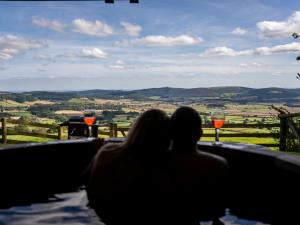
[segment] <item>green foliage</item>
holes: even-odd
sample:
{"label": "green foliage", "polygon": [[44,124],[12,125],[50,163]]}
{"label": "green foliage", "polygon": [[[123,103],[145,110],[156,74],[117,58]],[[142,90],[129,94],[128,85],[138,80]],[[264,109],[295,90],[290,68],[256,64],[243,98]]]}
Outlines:
{"label": "green foliage", "polygon": [[287,140],[287,148],[286,150],[290,152],[300,152],[300,140],[295,138],[288,135]]}
{"label": "green foliage", "polygon": [[9,135],[8,138],[8,143],[10,139],[11,140],[22,141],[27,142],[49,142],[54,141],[53,139],[38,137],[27,136],[21,135]]}
{"label": "green foliage", "polygon": [[[300,152],[300,140],[294,133],[291,129],[287,130],[289,131],[287,135],[287,151],[291,151]],[[300,134],[300,119],[299,117],[295,117],[293,118],[289,118],[295,127],[297,133]]]}
{"label": "green foliage", "polygon": [[[21,119],[34,122],[40,122],[37,120],[33,120],[32,117],[37,117],[54,119],[57,124],[68,120],[70,116],[54,114],[56,111],[65,110],[83,111],[89,109],[102,110],[103,114],[97,120],[117,122],[119,126],[132,122],[142,112],[146,110],[149,105],[142,104],[136,108],[127,107],[127,103],[121,102],[118,104],[112,103],[96,104],[94,98],[118,99],[147,100],[151,99],[150,104],[155,103],[149,107],[159,107],[159,102],[168,104],[172,107],[164,106],[163,109],[171,114],[175,107],[182,105],[189,105],[195,108],[202,115],[203,121],[207,124],[211,124],[210,117],[210,112],[221,109],[232,110],[234,116],[226,115],[226,124],[230,123],[241,124],[241,128],[229,130],[222,129],[222,132],[234,133],[274,133],[274,139],[270,138],[243,138],[221,137],[221,141],[245,142],[249,143],[258,144],[262,143],[269,144],[275,144],[279,142],[278,129],[264,128],[252,129],[244,129],[242,124],[256,124],[279,123],[268,118],[262,118],[269,111],[267,103],[249,103],[247,102],[269,102],[267,101],[300,103],[300,89],[282,89],[274,88],[256,89],[237,87],[222,87],[220,88],[196,88],[192,89],[170,88],[159,88],[131,91],[112,91],[94,90],[79,92],[38,92],[16,93],[8,93],[0,94],[0,104],[2,99],[5,107],[7,98],[16,102],[10,102],[9,113],[6,108],[2,111],[8,115],[21,116]],[[57,133],[56,128],[41,130],[20,125],[17,129],[21,131]],[[50,100],[53,104],[38,104],[30,105],[17,103],[16,101],[22,102],[30,100]],[[291,142],[291,146],[297,146],[298,142]],[[123,112],[123,106],[126,111],[129,109],[133,112]],[[213,141],[213,138],[204,138],[204,140]],[[248,103],[244,106],[239,103]],[[137,101],[132,101],[135,105]],[[20,99],[20,95],[25,95],[21,98]],[[296,149],[296,147],[292,147],[291,149]]]}
{"label": "green foliage", "polygon": [[31,132],[31,129],[27,126],[22,124],[18,124],[20,125],[17,125],[14,127],[15,131],[20,132]]}
{"label": "green foliage", "polygon": [[98,105],[94,103],[86,102],[88,103],[74,102],[58,102],[60,103],[48,105],[42,104],[33,105],[28,108],[28,112],[29,111],[34,115],[43,114],[47,114],[53,112],[55,112],[61,110],[71,110],[82,111],[87,109],[104,110],[121,110],[121,106],[120,105],[106,104]]}
{"label": "green foliage", "polygon": [[241,104],[245,104],[251,102],[277,102],[294,103],[292,104],[300,103],[299,99],[300,95],[300,89],[267,88],[257,89],[238,87],[225,87],[203,88],[196,88],[190,89],[162,87],[164,88],[155,88],[131,91],[109,90],[93,90],[73,92],[51,92],[41,91],[18,93],[0,93],[0,100],[12,100],[20,102],[39,100],[62,101],[68,101],[74,99],[78,99],[85,97],[91,101],[96,98],[113,99],[118,99],[127,98],[137,100],[157,100],[157,99],[171,102],[176,101],[183,101],[187,100],[202,101],[208,103],[225,104],[229,102],[235,102]]}
{"label": "green foliage", "polygon": [[113,119],[116,115],[125,114],[125,112],[121,110],[115,111],[104,110],[102,113],[104,120],[109,120],[107,121],[113,120]]}
{"label": "green foliage", "polygon": [[35,91],[33,92],[26,92],[26,94],[30,95],[37,99],[42,100],[59,101],[66,101],[71,99],[74,98],[78,97],[77,93],[75,92],[55,92],[39,91]]}
{"label": "green foliage", "polygon": [[26,101],[34,101],[38,99],[30,94],[20,93],[6,93],[2,94],[4,93],[0,94],[0,101],[12,100],[18,102],[18,103],[22,103]]}

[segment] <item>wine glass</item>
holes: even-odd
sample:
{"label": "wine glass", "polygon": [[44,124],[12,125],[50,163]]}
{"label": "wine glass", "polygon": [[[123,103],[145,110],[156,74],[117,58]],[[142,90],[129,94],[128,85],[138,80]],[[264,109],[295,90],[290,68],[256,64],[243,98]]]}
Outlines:
{"label": "wine glass", "polygon": [[215,129],[215,141],[218,142],[219,142],[219,138],[220,128],[222,128],[225,122],[225,116],[224,112],[220,111],[216,111],[218,112],[212,112],[211,114],[211,118],[212,124]]}
{"label": "wine glass", "polygon": [[92,126],[96,121],[96,116],[94,111],[87,111],[84,113],[84,117],[83,118],[85,123],[88,127],[88,137],[92,137]]}

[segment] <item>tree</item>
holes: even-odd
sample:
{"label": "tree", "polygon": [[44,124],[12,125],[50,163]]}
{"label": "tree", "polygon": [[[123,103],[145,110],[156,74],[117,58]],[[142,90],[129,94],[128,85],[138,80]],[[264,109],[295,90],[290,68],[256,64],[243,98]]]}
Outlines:
{"label": "tree", "polygon": [[[293,38],[296,39],[300,37],[300,35],[298,33],[294,32],[292,35]],[[300,73],[297,73],[296,79],[297,78],[299,81],[300,79]],[[298,60],[300,60],[300,56],[298,56],[297,58],[296,56],[296,60],[300,61]]]}

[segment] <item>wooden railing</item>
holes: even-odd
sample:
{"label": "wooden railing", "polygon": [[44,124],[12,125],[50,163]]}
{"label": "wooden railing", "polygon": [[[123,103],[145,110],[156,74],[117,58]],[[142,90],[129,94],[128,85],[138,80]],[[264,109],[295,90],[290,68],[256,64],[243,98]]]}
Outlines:
{"label": "wooden railing", "polygon": [[[8,138],[11,135],[20,135],[32,137],[37,137],[44,138],[52,140],[62,140],[66,135],[64,131],[64,126],[47,124],[43,124],[34,122],[30,122],[18,120],[14,120],[2,118],[1,123],[0,132],[2,136],[2,144],[10,144],[30,142],[30,140],[26,141],[22,140],[12,140]],[[246,131],[248,132],[239,131],[239,129],[270,129],[274,128],[278,130],[279,135],[279,128],[282,128],[282,124],[277,123],[271,124],[225,124],[222,130],[225,131],[220,134],[221,141],[223,137],[224,138],[266,138],[271,139],[275,137],[273,132],[268,131],[259,133],[257,132]],[[98,126],[98,134],[96,135],[111,137],[126,137],[129,127],[125,127],[119,126],[115,123],[108,123],[110,124],[102,125],[104,124]],[[41,133],[24,131],[19,131],[13,128],[11,125],[24,125],[30,127],[35,127],[55,130],[58,132],[54,134]],[[212,124],[203,124],[204,131],[203,138],[212,138],[212,141],[215,136],[213,131],[208,132],[209,129],[213,129]],[[274,140],[273,143],[254,143],[270,147],[279,147],[279,141],[277,144]]]}
{"label": "wooden railing", "polygon": [[[299,147],[300,137],[300,113],[290,113],[282,112],[282,113],[278,115],[278,116],[280,120],[280,144],[279,149],[282,151],[284,151],[289,148],[287,145],[287,141],[292,138],[298,140],[298,149],[300,146]],[[294,118],[298,118],[298,124],[296,124],[293,120]]]}
{"label": "wooden railing", "polygon": [[[26,143],[30,141],[14,140],[9,140],[8,137],[10,135],[19,135],[32,137],[36,137],[49,139],[54,140],[61,140],[62,138],[62,134],[61,127],[57,125],[45,124],[20,120],[15,120],[11,119],[1,118],[1,128],[0,130],[2,138],[2,144],[8,144]],[[35,132],[35,131],[32,132],[28,131],[16,130],[16,129],[9,126],[8,127],[9,124],[14,125],[21,125],[28,126],[36,128],[52,129],[56,129],[57,131],[57,135],[53,134]]]}
{"label": "wooden railing", "polygon": [[[274,139],[274,142],[275,142],[276,136],[276,132],[266,132],[262,133],[252,132],[246,132],[231,130],[229,130],[233,128],[246,129],[256,129],[270,129],[275,128],[277,129],[278,139],[279,140],[279,133],[280,124],[278,123],[266,124],[261,123],[259,124],[225,124],[221,129],[225,131],[230,133],[222,133],[220,134],[220,138],[263,138]],[[119,137],[118,133],[120,132],[123,137],[126,137],[126,132],[130,131],[129,130],[129,127],[120,127],[119,128],[117,124],[111,124],[110,127],[110,133],[109,137]],[[212,125],[210,124],[204,124],[203,126],[204,132],[202,136],[204,138],[214,138],[216,133],[212,132],[208,132],[209,129],[213,129]],[[278,140],[278,143],[264,143],[265,142],[258,143],[254,143],[257,144],[262,145],[268,147],[274,147],[278,148],[279,146],[279,142]]]}

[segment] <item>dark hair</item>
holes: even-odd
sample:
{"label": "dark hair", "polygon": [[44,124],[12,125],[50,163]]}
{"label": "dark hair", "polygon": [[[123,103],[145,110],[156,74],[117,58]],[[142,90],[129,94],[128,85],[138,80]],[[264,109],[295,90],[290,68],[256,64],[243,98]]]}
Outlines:
{"label": "dark hair", "polygon": [[192,108],[184,106],[179,108],[173,113],[173,114],[171,118],[172,124],[172,138],[175,144],[181,143],[186,145],[190,144],[190,145],[194,144],[198,141],[202,134],[202,125],[201,118],[197,111]]}
{"label": "dark hair", "polygon": [[128,134],[127,138],[122,146],[122,149],[133,152],[137,154],[153,154],[167,151],[170,143],[170,120],[164,111],[157,109],[150,109],[142,114],[135,122]]}

